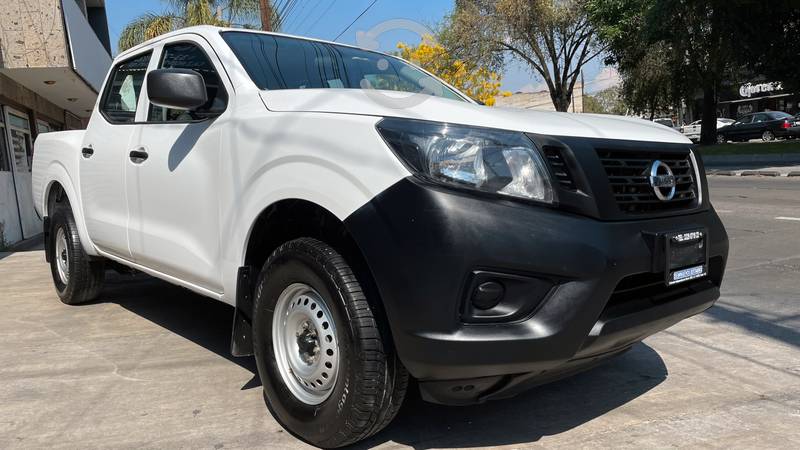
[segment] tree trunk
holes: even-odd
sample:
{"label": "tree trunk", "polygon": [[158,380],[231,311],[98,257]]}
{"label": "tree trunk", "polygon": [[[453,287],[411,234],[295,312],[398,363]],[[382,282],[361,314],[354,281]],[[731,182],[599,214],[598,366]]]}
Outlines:
{"label": "tree trunk", "polygon": [[260,0],[260,13],[262,26],[262,30],[267,31],[272,31],[273,24],[272,23],[272,15],[273,17],[272,9],[271,0]]}
{"label": "tree trunk", "polygon": [[571,92],[567,92],[562,89],[556,88],[551,94],[551,99],[556,110],[560,112],[568,112],[571,101]]}
{"label": "tree trunk", "polygon": [[717,100],[715,87],[713,81],[705,81],[703,84],[703,102],[701,119],[702,121],[700,143],[706,145],[710,145],[716,143],[717,128],[716,125],[716,115]]}

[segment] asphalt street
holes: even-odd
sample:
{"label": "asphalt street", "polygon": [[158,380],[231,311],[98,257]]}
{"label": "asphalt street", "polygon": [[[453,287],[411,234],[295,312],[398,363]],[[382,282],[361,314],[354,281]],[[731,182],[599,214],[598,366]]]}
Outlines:
{"label": "asphalt street", "polygon": [[[731,252],[721,300],[712,309],[648,339],[620,357],[594,370],[536,389],[516,398],[472,407],[446,407],[427,404],[412,394],[394,424],[361,446],[389,448],[598,448],[800,448],[800,178],[710,177],[711,198],[729,231]],[[41,248],[0,255],[0,448],[304,448],[272,419],[264,405],[254,361],[228,356],[232,308],[147,277],[113,277],[97,303],[71,308],[58,302]]]}

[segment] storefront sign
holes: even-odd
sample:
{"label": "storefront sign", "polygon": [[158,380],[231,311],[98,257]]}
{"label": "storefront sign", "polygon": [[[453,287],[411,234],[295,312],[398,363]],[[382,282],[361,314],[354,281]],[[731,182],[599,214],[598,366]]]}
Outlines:
{"label": "storefront sign", "polygon": [[784,90],[781,82],[767,82],[765,83],[759,83],[755,84],[751,83],[747,83],[740,86],[739,92],[741,97],[747,98],[752,97],[754,94],[767,93]]}

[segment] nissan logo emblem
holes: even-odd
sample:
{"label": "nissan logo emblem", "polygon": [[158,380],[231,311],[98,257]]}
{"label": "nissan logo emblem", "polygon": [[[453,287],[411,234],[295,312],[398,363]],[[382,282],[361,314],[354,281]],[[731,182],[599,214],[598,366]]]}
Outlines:
{"label": "nissan logo emblem", "polygon": [[676,182],[674,174],[668,165],[659,160],[654,160],[650,167],[650,171],[649,182],[657,198],[662,201],[668,201],[672,200],[676,192]]}

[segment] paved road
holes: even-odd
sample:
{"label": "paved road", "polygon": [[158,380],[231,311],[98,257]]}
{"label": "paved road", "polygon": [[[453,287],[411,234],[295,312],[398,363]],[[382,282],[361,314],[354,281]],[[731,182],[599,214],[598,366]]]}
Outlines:
{"label": "paved road", "polygon": [[[453,408],[426,404],[412,396],[396,422],[366,444],[389,448],[564,447],[665,448],[669,447],[746,448],[800,448],[800,221],[775,217],[800,218],[800,180],[711,177],[712,198],[729,230],[732,248],[722,299],[713,309],[649,339],[621,357],[597,369],[508,400],[475,407]],[[107,286],[101,303],[71,308],[60,304],[53,292],[41,250],[0,255],[0,448],[240,448],[244,447],[295,448],[303,447],[276,424],[266,412],[252,359],[233,359],[227,354],[231,309],[150,278],[116,278]]]}

